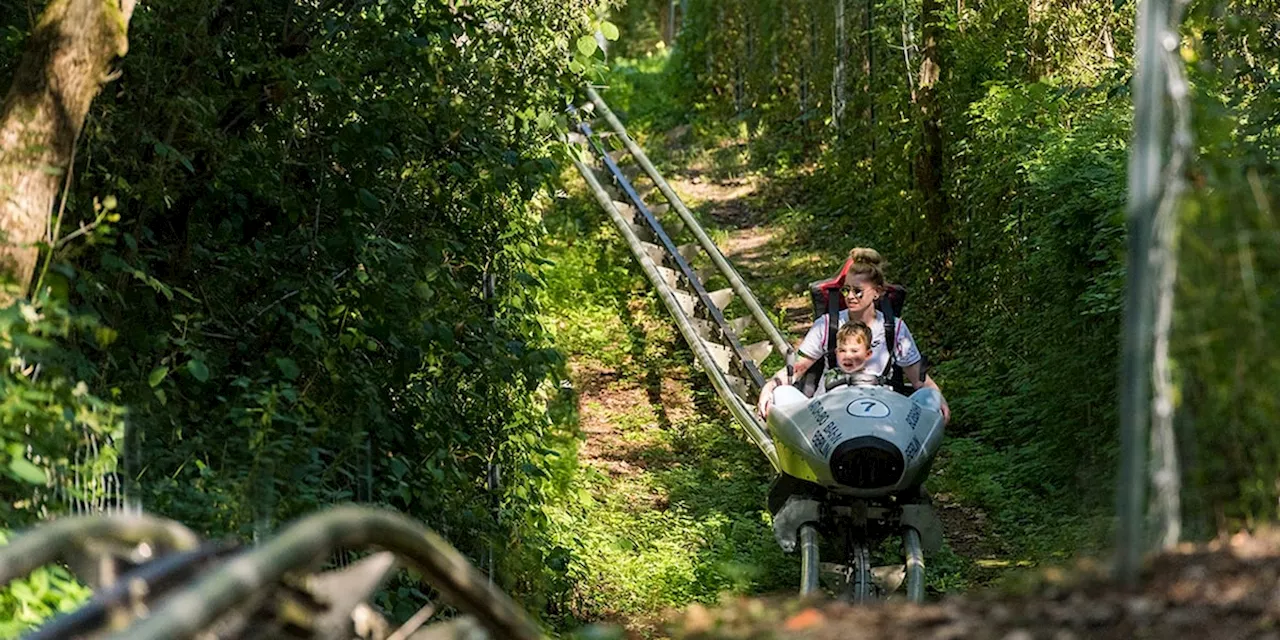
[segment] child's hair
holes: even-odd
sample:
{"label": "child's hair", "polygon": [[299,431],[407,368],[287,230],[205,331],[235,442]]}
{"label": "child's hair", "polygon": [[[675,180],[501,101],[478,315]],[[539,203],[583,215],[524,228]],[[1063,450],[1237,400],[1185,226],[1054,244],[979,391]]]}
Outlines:
{"label": "child's hair", "polygon": [[860,321],[852,321],[846,323],[840,327],[837,333],[836,340],[837,346],[851,340],[859,342],[870,349],[872,341],[872,334],[868,325]]}
{"label": "child's hair", "polygon": [[852,249],[849,253],[849,259],[852,263],[848,273],[852,275],[861,275],[876,287],[884,287],[886,280],[884,273],[884,269],[887,264],[881,255],[874,249],[862,247]]}

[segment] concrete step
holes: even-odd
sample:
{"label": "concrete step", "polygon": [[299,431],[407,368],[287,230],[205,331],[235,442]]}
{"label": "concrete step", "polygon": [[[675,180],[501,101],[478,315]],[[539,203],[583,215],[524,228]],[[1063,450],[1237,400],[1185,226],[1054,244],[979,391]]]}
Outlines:
{"label": "concrete step", "polygon": [[726,375],[725,378],[733,392],[746,402],[750,406],[754,406],[756,399],[750,391],[750,386],[745,379],[731,375]]}
{"label": "concrete step", "polygon": [[680,279],[680,273],[667,267],[659,266],[657,269],[668,286],[675,288],[679,287]]}
{"label": "concrete step", "polygon": [[686,261],[692,263],[697,256],[701,255],[702,250],[700,245],[694,243],[677,246],[677,251]]}
{"label": "concrete step", "polygon": [[667,255],[665,251],[660,245],[649,242],[641,242],[642,246],[650,258],[657,266],[662,266]]}
{"label": "concrete step", "polygon": [[695,311],[698,305],[697,297],[678,290],[672,292],[676,298],[677,302],[686,315],[691,318],[695,315]]}

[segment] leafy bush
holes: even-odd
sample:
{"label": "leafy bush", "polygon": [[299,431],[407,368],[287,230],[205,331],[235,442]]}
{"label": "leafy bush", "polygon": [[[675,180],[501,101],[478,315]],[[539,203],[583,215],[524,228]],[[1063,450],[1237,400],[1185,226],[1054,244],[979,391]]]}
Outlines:
{"label": "leafy bush", "polygon": [[[120,64],[122,75],[98,98],[80,142],[64,228],[95,224],[95,198],[115,200],[120,222],[85,245],[59,248],[39,295],[53,299],[0,312],[0,327],[13,368],[5,376],[4,483],[6,524],[35,516],[28,483],[72,449],[61,433],[85,424],[118,438],[126,406],[139,497],[146,509],[184,522],[205,535],[255,537],[322,505],[354,500],[397,507],[442,532],[473,560],[488,559],[521,598],[546,573],[541,489],[549,454],[542,442],[547,421],[539,389],[560,362],[538,313],[542,266],[535,250],[542,224],[530,203],[554,172],[555,133],[566,96],[593,64],[578,39],[594,29],[595,0],[443,3],[405,1],[297,6],[253,1],[232,6],[187,2],[139,6],[130,26],[130,51]],[[4,5],[5,24],[29,26],[25,7]],[[16,50],[20,33],[4,42]]]}

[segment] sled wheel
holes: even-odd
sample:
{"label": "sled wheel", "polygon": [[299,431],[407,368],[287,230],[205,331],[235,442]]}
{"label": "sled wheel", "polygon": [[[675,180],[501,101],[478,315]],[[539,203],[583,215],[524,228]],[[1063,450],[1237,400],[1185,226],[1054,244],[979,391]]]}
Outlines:
{"label": "sled wheel", "polygon": [[857,604],[871,602],[876,596],[872,574],[871,559],[867,542],[863,539],[853,539],[850,544],[850,552],[848,561],[849,579],[849,594],[853,603]]}

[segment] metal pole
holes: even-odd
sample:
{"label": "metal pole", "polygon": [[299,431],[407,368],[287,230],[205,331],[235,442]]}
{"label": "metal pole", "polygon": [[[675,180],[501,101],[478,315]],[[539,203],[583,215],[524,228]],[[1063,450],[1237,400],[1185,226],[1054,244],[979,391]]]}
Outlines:
{"label": "metal pole", "polygon": [[1164,100],[1164,77],[1159,39],[1167,22],[1168,0],[1139,0],[1134,85],[1134,131],[1129,160],[1128,240],[1127,285],[1122,343],[1119,398],[1121,454],[1117,506],[1117,545],[1116,576],[1126,586],[1136,586],[1144,545],[1144,519],[1146,486],[1146,435],[1149,418],[1150,369],[1155,301],[1151,289],[1153,277],[1149,261],[1153,227],[1152,220],[1161,195],[1162,143]]}
{"label": "metal pole", "polygon": [[662,277],[638,238],[631,229],[591,169],[574,156],[573,162],[597,200],[610,216],[636,259],[675,321],[682,335],[707,373],[714,387],[734,416],[769,460],[775,470],[779,469],[778,455],[774,444],[755,414],[754,409],[746,406],[733,390],[683,311],[670,288]]}
{"label": "metal pole", "polygon": [[845,71],[847,52],[845,28],[845,0],[836,0],[835,13],[835,45],[836,61],[833,73],[832,126],[838,139],[841,134],[841,125],[845,108],[845,90],[846,86]]}
{"label": "metal pole", "polygon": [[801,558],[801,570],[802,568],[800,596],[807,596],[817,591],[819,587],[819,581],[820,563],[817,531],[812,524],[804,524],[799,530]]}
{"label": "metal pole", "polygon": [[753,293],[733,267],[724,257],[718,248],[683,202],[657,170],[644,152],[627,133],[625,127],[593,88],[588,86],[586,90],[589,98],[640,165],[671,204],[720,272],[729,281],[730,285],[756,321],[764,330],[777,351],[784,356],[791,350],[791,346],[768,316]]}
{"label": "metal pole", "polygon": [[1177,267],[1177,233],[1180,198],[1185,188],[1184,169],[1193,147],[1190,118],[1189,88],[1178,52],[1178,29],[1187,0],[1173,0],[1161,41],[1163,47],[1162,58],[1173,115],[1170,157],[1163,171],[1163,192],[1153,223],[1154,246],[1150,262],[1157,284],[1152,373],[1154,388],[1152,403],[1151,446],[1153,459],[1151,480],[1154,491],[1153,508],[1158,524],[1160,545],[1166,549],[1174,547],[1181,539],[1181,482],[1174,423],[1174,402],[1175,388],[1168,351],[1172,327]]}
{"label": "metal pole", "polygon": [[907,597],[909,601],[917,603],[923,602],[925,590],[925,575],[924,556],[919,532],[914,527],[906,527],[903,532],[904,547],[906,564],[906,574],[905,578]]}

